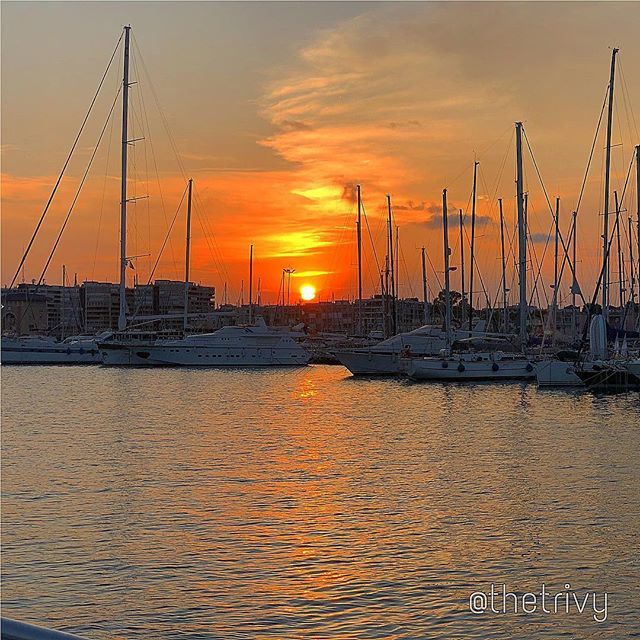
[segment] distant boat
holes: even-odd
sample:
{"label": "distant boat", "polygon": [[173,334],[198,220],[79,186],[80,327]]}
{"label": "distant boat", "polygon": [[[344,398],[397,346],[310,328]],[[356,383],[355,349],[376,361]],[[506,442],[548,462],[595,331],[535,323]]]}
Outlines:
{"label": "distant boat", "polygon": [[[535,377],[534,364],[522,353],[505,352],[506,348],[513,349],[513,345],[506,339],[487,336],[471,337],[453,342],[453,334],[451,324],[450,272],[452,269],[449,262],[451,252],[449,247],[447,190],[444,188],[442,202],[445,285],[445,346],[438,357],[408,357],[406,365],[406,371],[410,378],[416,380],[447,381],[514,380],[529,380]],[[526,222],[524,214],[524,204],[522,161],[522,124],[518,122],[516,126],[516,175],[519,240],[518,244],[520,263],[526,264]],[[526,269],[521,269],[519,278],[520,290],[520,349],[527,343],[526,321],[527,311],[526,284]]]}
{"label": "distant boat", "polygon": [[84,336],[69,337],[61,342],[52,337],[44,336],[28,336],[12,337],[2,336],[1,355],[2,364],[39,365],[62,364],[100,364],[101,356],[95,338]]}
{"label": "distant boat", "polygon": [[151,342],[134,344],[105,341],[99,344],[104,365],[173,366],[198,367],[252,367],[275,366],[303,366],[308,364],[311,355],[296,341],[297,333],[280,331],[267,326],[261,317],[252,325],[224,327],[212,333],[191,335],[175,340],[158,340]]}
{"label": "distant boat", "polygon": [[437,358],[410,359],[407,364],[407,372],[410,378],[416,380],[449,381],[459,381],[463,382],[493,380],[529,380],[535,378],[535,372],[533,363],[519,354],[504,353],[500,351],[487,351],[450,354],[443,353],[441,357]]}
{"label": "distant boat", "polygon": [[[446,334],[440,326],[425,325],[412,331],[398,334],[372,346],[347,349],[337,349],[332,352],[341,364],[347,368],[355,376],[393,375],[399,375],[407,372],[408,357],[415,358],[438,355],[446,346]],[[457,331],[453,334],[456,339],[473,336],[483,336],[484,322],[479,322],[474,332],[462,331]]]}

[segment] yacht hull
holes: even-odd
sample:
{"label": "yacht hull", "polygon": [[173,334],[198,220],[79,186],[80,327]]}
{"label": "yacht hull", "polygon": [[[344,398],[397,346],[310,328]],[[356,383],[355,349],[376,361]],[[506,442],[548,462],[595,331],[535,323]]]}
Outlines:
{"label": "yacht hull", "polygon": [[[291,348],[217,347],[206,347],[202,346],[184,347],[168,345],[141,345],[126,348],[127,353],[118,357],[128,360],[118,364],[145,366],[221,367],[303,366],[307,365],[310,357],[303,349]],[[116,359],[113,355],[111,364],[117,364]]]}
{"label": "yacht hull", "polygon": [[3,365],[78,365],[101,364],[101,357],[97,345],[93,343],[72,343],[68,344],[51,342],[36,345],[22,344],[13,340],[3,340],[0,358]]}
{"label": "yacht hull", "polygon": [[138,346],[109,343],[104,343],[99,345],[102,364],[106,366],[151,366],[151,363],[146,359],[141,357],[136,354],[136,350],[143,350],[144,346]]}
{"label": "yacht hull", "polygon": [[386,376],[401,375],[406,373],[407,359],[401,357],[399,353],[384,353],[372,351],[355,351],[344,350],[334,352],[334,354],[341,364],[347,368],[354,376]]}
{"label": "yacht hull", "polygon": [[123,344],[105,343],[100,345],[103,364],[110,366],[136,366],[143,367],[160,366],[175,367],[179,366],[192,367],[252,367],[275,366],[305,366],[309,362],[310,354],[296,344],[289,346],[255,347],[249,346],[239,347],[191,345],[185,346],[173,343],[161,344]]}
{"label": "yacht hull", "polygon": [[414,380],[457,381],[530,380],[536,377],[533,364],[526,360],[502,360],[498,362],[461,360],[457,359],[411,359],[408,364],[407,372],[410,378]]}

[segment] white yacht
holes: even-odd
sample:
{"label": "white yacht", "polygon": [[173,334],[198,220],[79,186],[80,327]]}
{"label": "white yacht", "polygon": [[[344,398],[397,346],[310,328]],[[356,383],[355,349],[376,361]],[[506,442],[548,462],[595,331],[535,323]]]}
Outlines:
{"label": "white yacht", "polygon": [[100,364],[102,360],[95,338],[87,336],[76,336],[67,338],[62,341],[58,341],[51,337],[43,336],[23,336],[15,337],[3,336],[1,342],[1,358],[2,364],[38,364],[42,365],[49,364]]}
{"label": "white yacht", "polygon": [[128,344],[106,341],[99,344],[104,364],[113,365],[170,366],[207,367],[303,366],[308,364],[310,356],[296,340],[297,333],[279,331],[267,326],[262,318],[258,318],[255,324],[244,326],[226,326],[212,333],[189,335],[182,339],[172,340],[158,340],[146,343]]}
{"label": "white yacht", "polygon": [[[332,354],[354,375],[398,375],[406,373],[408,358],[415,357],[433,356],[439,354],[446,346],[446,333],[440,326],[430,325],[425,325],[412,331],[398,334],[372,346],[367,347],[335,350]],[[465,337],[485,335],[484,331],[485,323],[480,321],[473,332],[463,331],[455,331],[454,336],[456,340]]]}

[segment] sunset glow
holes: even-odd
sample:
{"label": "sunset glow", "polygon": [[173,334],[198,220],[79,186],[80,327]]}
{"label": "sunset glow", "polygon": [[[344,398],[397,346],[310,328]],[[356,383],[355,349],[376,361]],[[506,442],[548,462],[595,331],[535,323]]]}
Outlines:
{"label": "sunset glow", "polygon": [[309,284],[305,284],[300,289],[300,296],[303,301],[310,301],[316,298],[316,291],[315,287]]}
{"label": "sunset glow", "polygon": [[[386,193],[390,193],[401,245],[400,296],[418,296],[422,290],[419,247],[427,247],[429,291],[437,289],[442,267],[441,191],[446,186],[453,215],[461,208],[468,217],[474,157],[479,161],[476,260],[491,299],[500,283],[498,197],[503,197],[506,223],[511,230],[515,221],[513,122],[523,120],[551,201],[561,197],[561,227],[566,230],[576,203],[607,80],[610,44],[619,44],[627,85],[621,80],[614,132],[612,188],[621,193],[634,141],[624,104],[639,105],[638,83],[629,82],[640,63],[640,45],[633,28],[638,6],[619,4],[614,12],[603,4],[496,3],[490,12],[462,3],[323,3],[321,20],[301,9],[292,16],[284,4],[249,12],[242,3],[191,3],[184,15],[165,2],[160,13],[148,2],[130,8],[120,3],[42,4],[36,16],[29,14],[29,3],[8,3],[4,9],[3,88],[10,98],[3,107],[2,184],[2,282],[10,281],[41,213],[122,24],[132,22],[142,61],[135,48],[130,137],[129,193],[137,199],[129,207],[128,245],[135,260],[127,279],[145,282],[158,259],[154,277],[180,279],[184,272],[185,205],[179,213],[161,257],[157,258],[189,175],[195,180],[190,277],[239,299],[242,283],[247,286],[249,244],[254,244],[254,274],[266,303],[277,302],[283,267],[314,276],[316,289],[341,300],[356,296],[356,184],[361,184],[366,218],[363,228],[363,295],[377,294],[385,251]],[[86,183],[45,278],[48,283],[59,283],[62,265],[79,280],[118,281],[119,123],[114,120],[109,126]],[[96,105],[100,115],[91,120],[24,268],[24,279],[38,278],[74,193],[110,102],[110,95]],[[601,166],[605,141],[600,138],[578,216],[578,277],[585,291],[591,290],[599,268],[602,186],[597,167]],[[546,292],[553,273],[553,252],[543,248],[552,221],[546,198],[530,157],[525,158],[531,239],[538,244]],[[61,38],[59,29],[81,12],[89,24],[103,24],[97,32],[73,32]],[[460,264],[458,227],[449,225],[454,264]],[[629,190],[622,207],[634,211],[635,188]],[[119,70],[114,67],[104,86],[117,87]],[[235,44],[228,60],[220,55],[228,41]],[[167,116],[178,157],[163,126]],[[19,65],[28,49],[29,76]],[[517,277],[510,258],[508,268],[509,285]],[[47,104],[46,120],[34,105]],[[158,46],[170,33],[172,46]],[[203,31],[192,34],[192,24],[202,24]],[[492,25],[503,24],[497,39]],[[570,295],[564,282],[562,304]],[[153,85],[141,70],[144,61]]]}

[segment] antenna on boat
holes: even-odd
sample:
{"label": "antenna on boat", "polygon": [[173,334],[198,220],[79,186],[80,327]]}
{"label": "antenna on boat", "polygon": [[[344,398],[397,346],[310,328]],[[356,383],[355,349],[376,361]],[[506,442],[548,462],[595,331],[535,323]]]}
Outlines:
{"label": "antenna on boat", "polygon": [[603,223],[603,264],[602,313],[606,320],[608,313],[609,257],[609,251],[607,250],[609,229],[609,210],[610,188],[611,143],[613,114],[614,94],[614,89],[616,58],[619,49],[615,48],[612,51],[610,78],[609,85],[606,142],[605,175],[604,202]]}
{"label": "antenna on boat", "polygon": [[523,349],[527,341],[527,279],[526,275],[527,261],[526,232],[526,217],[523,184],[522,143],[522,131],[523,127],[521,122],[516,122],[516,188],[518,236],[519,287],[519,333]]}
{"label": "antenna on boat", "polygon": [[127,155],[129,142],[128,137],[128,113],[129,77],[130,34],[131,26],[125,26],[123,83],[122,112],[121,158],[121,176],[120,231],[120,271],[119,294],[119,309],[118,328],[121,332],[126,326],[126,273],[128,262],[126,255],[127,196]]}
{"label": "antenna on boat", "polygon": [[191,226],[192,196],[193,179],[189,179],[188,184],[187,220],[186,223],[186,238],[185,261],[185,275],[184,298],[184,305],[183,328],[185,333],[186,333],[188,321],[188,297],[189,289],[190,265]]}

